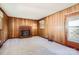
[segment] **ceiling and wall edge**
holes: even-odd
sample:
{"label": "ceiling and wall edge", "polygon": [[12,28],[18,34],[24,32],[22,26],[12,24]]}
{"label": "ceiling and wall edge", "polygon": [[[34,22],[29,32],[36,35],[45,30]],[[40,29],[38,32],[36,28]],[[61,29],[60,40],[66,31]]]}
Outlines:
{"label": "ceiling and wall edge", "polygon": [[51,14],[49,14],[46,16],[39,19],[37,19],[25,18],[14,16],[10,16],[6,13],[2,7],[0,7],[8,17],[13,17],[25,19],[36,20],[40,20],[44,18],[54,14],[58,12],[60,12],[66,9],[78,4],[79,3],[76,3],[71,6],[65,8],[59,11],[55,12]]}
{"label": "ceiling and wall edge", "polygon": [[55,13],[62,12],[64,10],[74,6],[78,4],[78,3],[75,4],[62,10],[58,11],[54,13],[44,17],[40,19],[39,20],[39,21],[45,18],[55,14]]}

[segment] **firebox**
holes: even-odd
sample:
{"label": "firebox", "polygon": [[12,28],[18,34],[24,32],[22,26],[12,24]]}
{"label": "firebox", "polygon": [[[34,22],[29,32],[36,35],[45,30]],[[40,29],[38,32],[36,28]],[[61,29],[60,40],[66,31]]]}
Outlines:
{"label": "firebox", "polygon": [[30,30],[21,30],[21,36],[24,37],[29,37],[30,35]]}

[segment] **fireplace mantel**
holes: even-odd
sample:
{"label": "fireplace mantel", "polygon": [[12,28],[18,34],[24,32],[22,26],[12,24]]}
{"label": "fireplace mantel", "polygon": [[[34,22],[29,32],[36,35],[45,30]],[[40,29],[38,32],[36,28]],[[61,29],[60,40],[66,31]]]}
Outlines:
{"label": "fireplace mantel", "polygon": [[21,26],[20,25],[19,30],[31,30],[31,26]]}

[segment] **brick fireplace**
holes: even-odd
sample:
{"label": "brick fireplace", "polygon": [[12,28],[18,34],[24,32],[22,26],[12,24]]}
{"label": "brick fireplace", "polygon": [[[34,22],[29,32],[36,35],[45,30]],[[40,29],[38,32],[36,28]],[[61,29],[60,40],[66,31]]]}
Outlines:
{"label": "brick fireplace", "polygon": [[20,37],[24,38],[32,36],[31,35],[31,26],[20,26],[19,29]]}

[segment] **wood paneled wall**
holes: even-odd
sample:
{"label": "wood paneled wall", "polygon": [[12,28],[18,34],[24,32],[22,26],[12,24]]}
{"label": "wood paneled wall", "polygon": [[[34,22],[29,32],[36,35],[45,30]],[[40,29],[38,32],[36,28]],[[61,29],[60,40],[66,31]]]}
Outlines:
{"label": "wood paneled wall", "polygon": [[19,26],[31,26],[32,28],[32,36],[33,36],[37,35],[37,31],[38,33],[37,28],[37,22],[39,22],[34,20],[28,19],[19,18],[13,17],[9,17],[9,38],[14,38],[19,37]]}
{"label": "wood paneled wall", "polygon": [[[67,38],[66,35],[66,30],[65,26],[66,20],[66,16],[65,15],[72,13],[76,12],[74,11],[79,11],[79,4],[77,4],[61,11],[55,13],[44,18],[45,22],[45,29],[39,29],[39,35],[43,37],[48,38],[50,40],[52,40],[62,44],[65,44],[65,46],[67,41],[66,38]],[[40,21],[41,21],[41,20],[40,19]]]}
{"label": "wood paneled wall", "polygon": [[0,40],[2,43],[6,40],[8,39],[8,17],[2,9],[0,7],[1,12],[2,11],[4,15],[3,14],[2,25],[2,29],[0,31]]}

